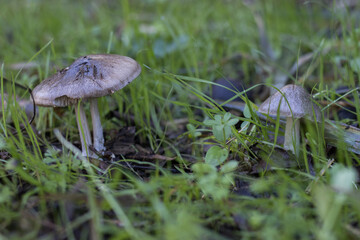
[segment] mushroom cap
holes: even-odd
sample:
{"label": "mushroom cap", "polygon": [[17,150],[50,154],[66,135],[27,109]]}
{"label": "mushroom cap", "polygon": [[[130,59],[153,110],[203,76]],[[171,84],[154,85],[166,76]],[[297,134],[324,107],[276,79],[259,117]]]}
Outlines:
{"label": "mushroom cap", "polygon": [[35,87],[32,93],[33,93],[34,99],[37,105],[43,106],[62,107],[77,103],[81,99],[96,98],[111,94],[124,87],[138,76],[141,71],[141,67],[136,61],[131,58],[124,56],[109,54],[98,54],[94,55],[89,55],[78,58],[68,67],[59,71],[54,75],[48,78]]}
{"label": "mushroom cap", "polygon": [[[258,112],[273,115],[277,115],[278,107],[279,109],[280,116],[288,117],[301,118],[305,116],[313,120],[313,113],[315,113],[316,119],[319,120],[321,119],[321,112],[318,106],[311,100],[312,98],[303,87],[291,84],[287,85],[280,89],[280,91],[271,96],[262,103],[259,108]],[[285,102],[284,96],[287,100]]]}

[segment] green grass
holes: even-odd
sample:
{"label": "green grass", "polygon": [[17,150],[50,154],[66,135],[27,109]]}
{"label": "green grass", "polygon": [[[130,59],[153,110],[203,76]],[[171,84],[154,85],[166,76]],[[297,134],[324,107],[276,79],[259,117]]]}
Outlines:
{"label": "green grass", "polygon": [[[250,107],[244,115],[230,117],[241,121],[235,126],[225,124],[224,138],[212,136],[217,125],[209,119],[223,119],[226,112],[210,96],[214,80],[222,77],[231,78],[241,75],[243,83],[257,90],[264,86],[270,86],[274,77],[274,69],[285,73],[303,55],[310,52],[316,53],[313,59],[300,67],[291,81],[314,90],[318,101],[329,100],[323,111],[326,116],[339,99],[355,105],[356,122],[360,123],[359,97],[357,91],[338,95],[333,91],[339,86],[357,87],[359,79],[359,30],[355,15],[360,11],[359,3],[356,9],[334,10],[335,3],[322,1],[262,0],[248,6],[237,0],[191,1],[145,0],[52,1],[38,0],[0,1],[1,95],[5,92],[9,95],[2,99],[2,113],[0,124],[0,239],[264,239],[358,239],[360,218],[358,180],[353,183],[354,190],[334,189],[336,181],[348,183],[341,165],[358,169],[359,156],[349,150],[340,136],[332,148],[324,141],[324,122],[308,125],[301,135],[307,138],[302,147],[299,159],[279,149],[276,140],[283,135],[280,119],[261,121],[254,112],[261,101],[256,97],[253,104],[242,92],[242,97]],[[68,141],[80,145],[74,106],[60,109],[39,107],[37,118],[30,126],[16,98],[29,99],[29,93],[2,79],[5,78],[32,88],[44,79],[70,64],[78,57],[96,53],[110,53],[130,56],[138,61],[142,67],[142,74],[128,86],[113,95],[99,99],[101,118],[105,132],[105,142],[111,142],[119,130],[135,125],[135,141],[132,147],[140,151],[139,146],[158,156],[151,160],[141,160],[117,154],[116,161],[90,164],[61,145],[52,131],[57,127]],[[261,14],[276,58],[271,61],[265,57],[260,45],[258,29],[254,19],[254,12]],[[214,144],[228,154],[226,161],[217,163],[207,152]],[[37,63],[36,68],[17,70],[11,69],[11,64],[29,61]],[[275,140],[269,137],[271,132],[275,132]],[[167,157],[174,160],[162,160],[159,156]],[[121,117],[112,117],[115,111]],[[334,164],[327,166],[333,158]]]}

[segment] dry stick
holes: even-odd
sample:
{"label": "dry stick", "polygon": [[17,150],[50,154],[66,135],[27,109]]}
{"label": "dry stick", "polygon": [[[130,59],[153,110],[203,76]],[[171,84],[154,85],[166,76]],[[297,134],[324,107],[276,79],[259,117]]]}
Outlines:
{"label": "dry stick", "polygon": [[79,149],[70,142],[68,141],[64,138],[59,130],[60,129],[55,128],[53,131],[55,135],[61,144],[68,149],[78,157],[82,159],[81,160],[87,161],[82,155],[82,153],[80,149]]}
{"label": "dry stick", "polygon": [[329,159],[327,165],[320,170],[322,171],[320,171],[318,176],[309,184],[305,190],[306,193],[309,194],[310,194],[310,193],[312,189],[313,184],[318,182],[318,181],[320,178],[321,177],[325,174],[326,170],[330,168],[333,163],[334,163],[335,159]]}

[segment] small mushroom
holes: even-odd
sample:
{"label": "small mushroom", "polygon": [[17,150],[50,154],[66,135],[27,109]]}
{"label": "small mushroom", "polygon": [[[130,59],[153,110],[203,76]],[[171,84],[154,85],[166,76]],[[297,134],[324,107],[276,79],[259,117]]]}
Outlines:
{"label": "small mushroom", "polygon": [[[298,156],[298,150],[300,143],[300,121],[297,120],[304,117],[306,117],[311,120],[315,117],[318,122],[321,118],[321,111],[317,105],[312,101],[310,96],[305,89],[299,86],[290,84],[285,86],[278,92],[271,96],[262,103],[259,108],[259,112],[270,115],[277,115],[278,110],[281,117],[286,117],[285,137],[284,144],[284,150],[290,150]],[[296,147],[297,151],[295,151],[294,146]],[[284,96],[286,99],[285,101]]]}
{"label": "small mushroom", "polygon": [[[42,82],[33,89],[33,94],[36,105],[51,107],[63,107],[75,104],[82,100],[89,100],[93,128],[94,148],[101,153],[105,150],[104,143],[103,130],[101,125],[97,102],[97,98],[111,94],[119,90],[124,87],[138,76],[141,71],[141,67],[136,61],[129,57],[110,54],[99,54],[95,55],[88,55],[77,59],[68,67],[59,71],[54,75]],[[75,108],[82,147],[82,153],[85,157],[89,152],[88,145],[92,144],[90,133],[87,123],[86,117],[81,101],[78,107]],[[83,128],[85,140],[81,132],[81,128]]]}

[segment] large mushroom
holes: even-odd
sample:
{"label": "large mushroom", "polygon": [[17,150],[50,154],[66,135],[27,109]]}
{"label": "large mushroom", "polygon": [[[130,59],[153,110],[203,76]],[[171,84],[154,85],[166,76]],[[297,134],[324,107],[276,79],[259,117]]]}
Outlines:
{"label": "large mushroom", "polygon": [[[36,105],[50,107],[64,107],[70,105],[76,104],[80,102],[79,107],[75,106],[78,127],[80,134],[80,138],[82,146],[82,155],[87,156],[89,152],[88,146],[92,144],[90,133],[82,103],[85,100],[89,100],[93,129],[93,146],[99,152],[105,151],[104,143],[103,130],[101,125],[97,102],[97,98],[111,94],[119,90],[124,87],[138,76],[141,71],[141,67],[136,61],[129,57],[110,54],[98,54],[96,55],[89,55],[81,57],[75,60],[70,66],[59,71],[54,75],[48,78],[35,87],[33,91],[34,100]],[[81,128],[83,131],[85,139],[84,140]]]}
{"label": "large mushroom", "polygon": [[296,146],[297,150],[300,144],[300,123],[299,119],[305,117],[309,119],[314,120],[315,117],[318,122],[321,118],[321,112],[318,106],[311,100],[312,98],[305,89],[299,86],[290,84],[285,86],[273,95],[266,99],[264,103],[261,104],[259,108],[259,112],[270,115],[276,115],[279,111],[279,115],[286,118],[285,136],[284,143],[284,149],[292,151],[293,153],[298,152],[294,150],[294,146]]}

